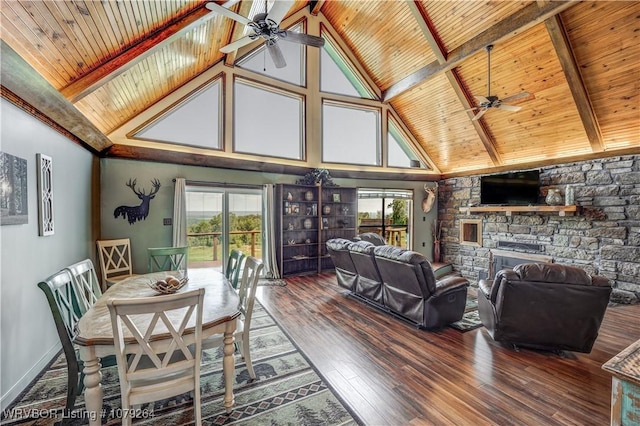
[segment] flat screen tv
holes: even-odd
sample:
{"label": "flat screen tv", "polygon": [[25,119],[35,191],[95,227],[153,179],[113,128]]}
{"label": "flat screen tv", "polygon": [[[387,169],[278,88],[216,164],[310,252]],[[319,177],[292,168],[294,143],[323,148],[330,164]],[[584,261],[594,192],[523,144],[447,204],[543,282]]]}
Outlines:
{"label": "flat screen tv", "polygon": [[539,203],[539,170],[532,170],[530,171],[521,171],[502,174],[483,176],[481,178],[481,205],[534,205]]}

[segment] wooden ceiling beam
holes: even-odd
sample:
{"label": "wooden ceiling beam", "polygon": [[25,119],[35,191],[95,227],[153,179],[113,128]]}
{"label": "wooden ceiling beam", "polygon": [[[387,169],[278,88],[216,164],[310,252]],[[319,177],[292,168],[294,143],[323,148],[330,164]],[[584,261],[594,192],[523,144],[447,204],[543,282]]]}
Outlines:
{"label": "wooden ceiling beam", "polygon": [[314,16],[316,16],[319,14],[322,7],[325,1],[326,0],[313,0],[309,2],[310,10],[310,14]]}
{"label": "wooden ceiling beam", "polygon": [[[73,103],[77,102],[115,78],[129,70],[137,64],[174,41],[182,37],[188,32],[219,15],[206,9],[203,4],[200,8],[172,23],[146,38],[136,45],[98,67],[60,90],[63,96]],[[238,1],[230,1],[225,4],[226,8]]]}
{"label": "wooden ceiling beam", "polygon": [[436,38],[437,31],[434,27],[428,14],[417,0],[407,1],[406,3],[410,10],[423,34],[437,59],[440,64],[446,63],[446,54],[445,49],[439,39],[440,38]]}
{"label": "wooden ceiling beam", "polygon": [[4,41],[0,39],[0,65],[2,77],[2,86],[17,96],[81,141],[99,151],[103,150],[112,145],[111,141],[91,122],[9,46]]}
{"label": "wooden ceiling beam", "polygon": [[554,1],[541,6],[535,2],[530,4],[502,21],[491,27],[469,41],[451,51],[447,56],[447,61],[441,64],[437,60],[425,66],[391,86],[383,94],[383,101],[386,102],[413,87],[452,69],[471,56],[484,49],[488,45],[510,38],[542,22],[574,5],[576,1]]}
{"label": "wooden ceiling beam", "polygon": [[[433,25],[427,13],[420,5],[417,1],[409,1],[407,4],[415,18],[425,37],[440,64],[446,63],[445,49],[437,36],[437,31]],[[488,129],[483,119],[471,121],[477,133],[494,165],[499,166],[503,164],[502,158],[496,147],[495,140]],[[447,70],[445,74],[464,109],[469,109],[475,106],[471,101],[472,98],[465,88],[458,74],[453,70]]]}
{"label": "wooden ceiling beam", "polygon": [[[295,175],[301,176],[310,171],[310,167],[240,159],[228,158],[220,156],[213,156],[201,154],[188,153],[143,147],[115,144],[102,154],[106,158],[113,158],[126,159],[204,167],[214,167],[219,168]],[[417,173],[379,172],[331,169],[331,176],[338,178],[389,180],[422,181],[436,181],[442,176],[438,173],[429,174]]]}
{"label": "wooden ceiling beam", "polygon": [[545,21],[546,27],[560,62],[576,105],[591,146],[592,152],[600,152],[604,151],[604,143],[600,127],[592,104],[590,100],[586,89],[570,43],[564,26],[560,16],[556,15]]}

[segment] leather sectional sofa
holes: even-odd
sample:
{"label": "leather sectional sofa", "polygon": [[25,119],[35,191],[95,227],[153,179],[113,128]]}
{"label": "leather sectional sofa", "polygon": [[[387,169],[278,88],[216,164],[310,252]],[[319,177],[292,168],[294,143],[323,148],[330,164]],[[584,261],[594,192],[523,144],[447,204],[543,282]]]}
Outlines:
{"label": "leather sectional sofa", "polygon": [[421,328],[430,329],[440,328],[461,319],[465,309],[468,281],[457,273],[449,271],[444,275],[437,278],[429,261],[420,253],[388,245],[376,245],[363,239],[352,241],[344,239],[333,239],[326,242],[328,252],[334,262],[338,284],[350,291],[353,296],[393,315],[401,318]]}

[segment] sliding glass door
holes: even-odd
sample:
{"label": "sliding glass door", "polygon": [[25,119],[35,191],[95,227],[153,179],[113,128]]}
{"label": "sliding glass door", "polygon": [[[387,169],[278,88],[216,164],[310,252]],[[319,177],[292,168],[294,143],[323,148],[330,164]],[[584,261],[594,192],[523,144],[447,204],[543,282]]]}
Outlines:
{"label": "sliding glass door", "polygon": [[261,259],[263,243],[262,233],[263,225],[262,198],[262,190],[258,189],[211,186],[187,186],[186,196],[187,200],[187,237],[189,248],[189,268],[213,268],[224,272],[229,252],[233,249],[239,249],[244,253]]}
{"label": "sliding glass door", "polygon": [[412,249],[412,201],[413,195],[412,191],[401,190],[359,188],[358,193],[358,233],[373,232],[380,234],[389,245]]}

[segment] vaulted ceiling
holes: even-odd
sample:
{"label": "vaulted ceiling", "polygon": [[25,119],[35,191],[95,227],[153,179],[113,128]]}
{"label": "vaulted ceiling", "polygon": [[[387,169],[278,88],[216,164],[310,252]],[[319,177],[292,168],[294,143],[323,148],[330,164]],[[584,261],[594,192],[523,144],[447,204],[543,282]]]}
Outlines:
{"label": "vaulted ceiling", "polygon": [[[395,111],[411,134],[426,162],[433,166],[432,177],[449,176],[538,167],[543,165],[640,152],[640,1],[492,1],[448,0],[385,1],[335,0],[294,2],[287,16],[303,14],[308,19],[320,18],[329,25],[376,88],[381,100]],[[170,156],[165,151],[114,143],[112,133],[218,64],[232,67],[237,54],[223,54],[218,49],[242,36],[242,26],[205,8],[206,1],[57,1],[7,0],[1,1],[2,79],[3,96],[17,103],[25,102],[100,155],[209,165],[205,154]],[[478,104],[474,96],[487,96],[487,45],[494,45],[491,55],[491,94],[503,98],[526,91],[527,95],[509,103],[522,107],[518,112],[490,109],[479,120],[473,120]],[[244,16],[251,14],[252,1],[219,2]]]}

